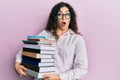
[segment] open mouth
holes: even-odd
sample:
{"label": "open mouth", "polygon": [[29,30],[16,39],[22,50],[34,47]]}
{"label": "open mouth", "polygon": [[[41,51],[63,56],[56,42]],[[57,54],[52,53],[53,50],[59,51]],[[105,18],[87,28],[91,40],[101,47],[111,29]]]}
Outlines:
{"label": "open mouth", "polygon": [[66,22],[62,22],[62,25],[66,25]]}

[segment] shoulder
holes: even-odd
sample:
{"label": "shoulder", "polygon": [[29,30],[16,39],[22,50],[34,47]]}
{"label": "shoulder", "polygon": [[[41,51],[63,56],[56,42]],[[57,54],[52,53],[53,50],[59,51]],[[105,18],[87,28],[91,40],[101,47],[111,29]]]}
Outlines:
{"label": "shoulder", "polygon": [[86,42],[85,41],[83,35],[78,34],[74,33],[75,34],[71,34],[75,37],[74,38],[76,45],[82,44]]}
{"label": "shoulder", "polygon": [[80,33],[78,34],[74,32],[70,29],[69,32],[71,34],[72,38],[74,38],[75,41],[79,41],[84,40],[83,37],[84,36]]}
{"label": "shoulder", "polygon": [[83,39],[83,35],[82,34],[78,34],[74,32],[70,33],[73,34],[71,35],[75,37],[75,39]]}
{"label": "shoulder", "polygon": [[69,28],[69,33],[76,38],[83,38],[82,34],[80,33],[78,33],[78,34],[73,31],[70,29]]}

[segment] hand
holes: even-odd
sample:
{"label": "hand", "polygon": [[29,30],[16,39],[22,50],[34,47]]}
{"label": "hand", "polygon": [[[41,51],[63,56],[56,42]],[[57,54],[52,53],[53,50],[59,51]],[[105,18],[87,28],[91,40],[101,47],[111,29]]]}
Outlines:
{"label": "hand", "polygon": [[28,69],[23,66],[19,64],[21,63],[16,62],[14,66],[15,68],[16,73],[21,76],[27,76],[27,75],[24,71]]}
{"label": "hand", "polygon": [[44,74],[43,77],[44,80],[60,80],[60,77],[58,75],[52,74]]}

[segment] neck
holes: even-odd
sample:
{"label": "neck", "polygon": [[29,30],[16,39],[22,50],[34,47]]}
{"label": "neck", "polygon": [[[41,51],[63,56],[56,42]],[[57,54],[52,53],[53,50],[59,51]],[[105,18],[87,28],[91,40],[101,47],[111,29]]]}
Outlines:
{"label": "neck", "polygon": [[58,36],[59,37],[68,31],[68,29],[63,30],[57,29],[56,32]]}

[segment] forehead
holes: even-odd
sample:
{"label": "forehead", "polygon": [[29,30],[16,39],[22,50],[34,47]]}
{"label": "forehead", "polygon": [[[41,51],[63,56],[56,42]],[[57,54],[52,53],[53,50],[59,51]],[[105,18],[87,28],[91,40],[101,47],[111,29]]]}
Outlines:
{"label": "forehead", "polygon": [[66,7],[61,7],[59,12],[69,12],[69,9]]}

